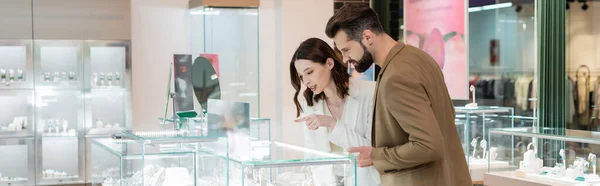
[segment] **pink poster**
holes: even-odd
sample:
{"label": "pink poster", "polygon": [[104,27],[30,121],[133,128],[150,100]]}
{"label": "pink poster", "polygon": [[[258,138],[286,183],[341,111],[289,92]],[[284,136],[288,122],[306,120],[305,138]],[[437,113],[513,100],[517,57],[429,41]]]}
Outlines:
{"label": "pink poster", "polygon": [[219,73],[219,63],[218,54],[200,54],[200,56],[205,58],[209,60],[209,61],[212,65],[215,70],[216,73],[220,78]]}
{"label": "pink poster", "polygon": [[466,35],[466,4],[465,0],[404,0],[404,37],[405,43],[419,48],[425,51],[433,57],[443,71],[446,83],[450,96],[454,99],[469,99],[468,84],[468,65]]}

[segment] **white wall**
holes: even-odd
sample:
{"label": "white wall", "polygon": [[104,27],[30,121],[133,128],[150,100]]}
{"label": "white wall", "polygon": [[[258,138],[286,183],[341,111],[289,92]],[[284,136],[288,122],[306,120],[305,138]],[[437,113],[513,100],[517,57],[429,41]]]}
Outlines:
{"label": "white wall", "polygon": [[582,4],[580,3],[570,3],[570,8],[566,14],[567,19],[566,20],[567,31],[566,35],[567,49],[567,69],[570,71],[575,71],[581,65],[587,65],[593,71],[600,71],[600,2],[594,2],[588,2],[589,8],[586,12],[580,8]]}
{"label": "white wall", "polygon": [[[133,128],[137,130],[149,130],[158,128],[158,117],[162,117],[164,113],[164,107],[166,95],[166,90],[170,64],[173,60],[173,54],[186,54],[190,52],[189,35],[189,23],[188,0],[131,0],[131,13],[132,59],[132,91],[133,113]],[[171,115],[172,108],[170,106],[168,115]]]}
{"label": "white wall", "polygon": [[279,140],[294,144],[302,145],[304,144],[301,126],[293,122],[296,113],[295,106],[292,100],[294,91],[290,83],[289,64],[295,50],[301,42],[311,37],[317,37],[326,41],[332,45],[332,41],[325,35],[325,27],[328,20],[333,14],[333,0],[261,0],[261,6],[259,12],[260,38],[261,90],[261,117],[272,117],[272,139]]}
{"label": "white wall", "polygon": [[[289,63],[294,51],[301,42],[310,37],[319,37],[331,44],[331,40],[324,33],[326,23],[333,14],[333,0],[261,0],[259,10],[259,20],[260,98],[261,110],[260,117],[272,118],[272,138],[299,145],[303,145],[302,126],[292,123],[296,113],[292,98],[294,91],[289,81]],[[149,130],[158,128],[157,118],[163,116],[168,72],[168,66],[172,60],[172,53],[190,53],[189,17],[187,0],[132,0],[132,18],[133,96],[133,129]],[[311,9],[311,13],[306,12]]]}
{"label": "white wall", "polygon": [[[534,9],[533,4],[525,4],[522,11],[517,13],[513,7],[469,13],[469,68],[471,72],[509,72],[514,71],[523,72],[521,71],[533,72],[536,67],[535,36],[535,32]],[[495,66],[490,65],[490,41],[493,39],[498,39],[500,48],[499,63]]]}

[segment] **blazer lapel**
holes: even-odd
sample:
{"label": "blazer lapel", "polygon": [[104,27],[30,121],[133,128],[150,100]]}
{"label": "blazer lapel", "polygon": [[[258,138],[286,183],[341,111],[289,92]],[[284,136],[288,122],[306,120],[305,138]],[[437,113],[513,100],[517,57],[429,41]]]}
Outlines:
{"label": "blazer lapel", "polygon": [[359,109],[360,103],[355,97],[349,96],[346,102],[344,113],[345,118],[344,118],[346,123],[345,123],[348,128],[352,128],[352,129],[356,127],[356,123],[358,120],[358,116],[360,115],[355,113],[359,113]]}
{"label": "blazer lapel", "polygon": [[378,75],[377,76],[375,92],[373,102],[374,100],[372,111],[373,115],[372,120],[372,146],[374,146],[376,141],[375,127],[376,121],[375,123],[376,111],[377,97],[379,91],[379,87],[381,80],[382,75],[389,64],[393,58],[394,57],[398,54],[399,54],[401,50],[405,47],[405,45],[402,41],[398,41],[396,45],[392,48],[386,57],[386,58],[382,67]]}
{"label": "blazer lapel", "polygon": [[[328,132],[327,128],[323,127],[320,127],[320,128],[314,131],[317,143],[315,143],[317,150],[323,151],[325,152],[329,152],[331,151],[328,138]],[[313,106],[312,105],[313,112],[312,114],[324,115],[324,110],[323,110],[325,102],[326,101],[322,100],[318,102],[315,102]]]}

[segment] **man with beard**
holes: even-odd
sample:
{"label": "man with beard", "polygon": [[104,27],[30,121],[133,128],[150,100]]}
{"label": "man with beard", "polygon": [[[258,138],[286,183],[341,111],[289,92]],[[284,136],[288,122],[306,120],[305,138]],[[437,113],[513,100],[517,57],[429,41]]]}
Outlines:
{"label": "man with beard", "polygon": [[335,45],[342,53],[343,61],[354,64],[356,71],[365,71],[374,63],[382,68],[378,74],[373,113],[373,123],[372,146],[354,147],[347,149],[352,153],[358,153],[357,160],[359,167],[374,166],[381,175],[382,186],[400,185],[453,186],[463,186],[472,185],[465,157],[454,122],[455,118],[455,112],[440,67],[430,55],[419,49],[394,40],[388,35],[384,31],[375,12],[367,6],[350,4],[341,8],[328,22],[326,28],[326,33],[329,37],[334,39]]}

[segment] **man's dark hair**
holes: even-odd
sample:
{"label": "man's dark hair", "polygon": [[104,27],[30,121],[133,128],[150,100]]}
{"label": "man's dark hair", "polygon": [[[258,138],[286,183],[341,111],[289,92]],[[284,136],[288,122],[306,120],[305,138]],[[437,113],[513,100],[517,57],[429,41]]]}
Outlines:
{"label": "man's dark hair", "polygon": [[333,38],[339,30],[343,30],[348,36],[351,40],[360,41],[362,38],[362,32],[368,29],[376,34],[380,34],[385,32],[379,20],[376,12],[367,5],[359,4],[348,4],[339,9],[329,20],[326,27],[326,34],[329,38]]}

